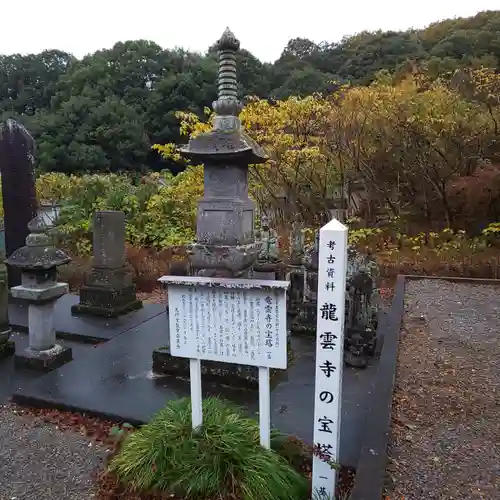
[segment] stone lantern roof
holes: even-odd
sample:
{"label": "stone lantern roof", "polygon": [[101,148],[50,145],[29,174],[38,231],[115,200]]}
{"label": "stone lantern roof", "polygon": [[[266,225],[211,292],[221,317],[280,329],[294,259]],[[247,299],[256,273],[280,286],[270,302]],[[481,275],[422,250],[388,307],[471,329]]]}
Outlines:
{"label": "stone lantern roof", "polygon": [[30,232],[26,239],[26,245],[16,250],[5,262],[10,266],[20,268],[27,271],[44,271],[70,262],[72,259],[61,250],[54,247],[52,239],[47,233],[49,228],[40,216],[37,216],[28,223],[28,229]]}
{"label": "stone lantern roof", "polygon": [[191,139],[187,145],[181,148],[181,154],[186,157],[199,163],[209,162],[214,163],[231,161],[231,163],[244,165],[264,163],[267,159],[265,152],[258,144],[245,133],[238,117],[243,107],[237,96],[237,79],[235,53],[239,49],[240,43],[228,27],[216,44],[219,54],[218,89],[218,98],[212,105],[216,115],[213,122],[213,129],[209,132],[201,134]]}

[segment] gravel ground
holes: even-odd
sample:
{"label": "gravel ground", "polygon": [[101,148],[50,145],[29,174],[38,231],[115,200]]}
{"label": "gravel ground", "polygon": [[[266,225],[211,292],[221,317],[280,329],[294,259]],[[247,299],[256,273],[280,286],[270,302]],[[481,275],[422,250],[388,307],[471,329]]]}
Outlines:
{"label": "gravel ground", "polygon": [[94,499],[94,482],[95,473],[105,454],[105,447],[96,444],[78,433],[58,429],[56,425],[44,423],[42,419],[18,414],[10,407],[0,407],[0,500],[87,500]]}
{"label": "gravel ground", "polygon": [[387,492],[390,498],[410,500],[435,499],[500,499],[500,311],[499,302],[500,288],[486,285],[457,284],[439,280],[407,281],[405,304],[406,311],[399,350],[397,375],[393,403],[393,417],[389,458]]}

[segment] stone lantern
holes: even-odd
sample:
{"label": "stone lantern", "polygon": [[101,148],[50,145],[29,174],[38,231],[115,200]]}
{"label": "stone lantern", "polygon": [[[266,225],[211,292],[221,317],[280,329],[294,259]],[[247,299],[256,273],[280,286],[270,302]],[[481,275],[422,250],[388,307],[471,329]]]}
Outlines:
{"label": "stone lantern", "polygon": [[26,301],[28,306],[29,347],[21,354],[16,354],[14,358],[16,366],[27,367],[46,371],[54,369],[72,360],[72,349],[57,345],[54,324],[54,308],[56,300],[69,291],[68,283],[57,283],[57,267],[67,263],[71,260],[63,251],[55,248],[52,239],[47,233],[48,228],[41,216],[37,216],[28,223],[29,234],[26,239],[26,245],[18,249],[6,260],[7,264],[21,270],[21,285],[10,288],[13,297]]}
{"label": "stone lantern", "polygon": [[227,28],[216,45],[219,53],[218,98],[213,104],[215,115],[212,130],[192,138],[187,146],[181,149],[181,154],[196,164],[204,164],[204,195],[198,205],[196,243],[189,248],[191,266],[198,275],[229,277],[245,277],[258,256],[261,248],[260,242],[255,242],[254,229],[254,204],[248,195],[248,165],[262,163],[268,160],[262,148],[245,133],[238,117],[242,109],[242,105],[237,97],[237,84],[235,54],[240,44],[231,31]]}

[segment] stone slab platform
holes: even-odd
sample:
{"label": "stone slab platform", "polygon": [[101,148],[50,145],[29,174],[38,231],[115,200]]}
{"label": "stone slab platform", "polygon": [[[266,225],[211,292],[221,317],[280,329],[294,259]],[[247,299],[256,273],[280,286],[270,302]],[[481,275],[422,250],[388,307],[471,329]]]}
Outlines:
{"label": "stone slab platform", "polygon": [[[153,350],[168,343],[168,316],[165,312],[91,350],[84,356],[24,386],[13,394],[13,400],[19,404],[81,412],[113,420],[139,425],[146,422],[171,399],[189,396],[189,382],[166,376],[155,378],[151,371]],[[273,390],[271,396],[271,412],[272,424],[283,431],[311,442],[313,429],[314,375],[315,348],[313,339],[296,337],[291,340],[296,357],[286,374]],[[361,446],[362,431],[365,424],[366,403],[376,363],[362,371],[348,368],[344,369],[341,442],[341,464],[348,466],[356,466]],[[204,396],[219,395],[236,403],[247,407],[252,415],[258,410],[258,395],[256,391],[231,389],[217,384],[203,382]]]}
{"label": "stone slab platform", "polygon": [[[12,356],[0,360],[0,405],[7,403],[12,393],[18,390],[33,381],[45,375],[45,373],[33,370],[16,368],[14,365],[14,357]],[[77,360],[97,347],[88,343],[82,343],[61,339],[58,342],[65,347],[71,347],[73,354],[73,360]],[[29,345],[27,332],[13,332],[10,338],[15,344],[16,353],[22,353]]]}
{"label": "stone slab platform", "polygon": [[[58,338],[94,343],[98,343],[109,340],[143,323],[156,316],[165,312],[167,306],[160,304],[145,303],[143,308],[116,318],[108,318],[71,315],[71,306],[79,303],[79,296],[72,294],[63,295],[56,303],[55,310],[55,327]],[[9,300],[9,318],[11,326],[15,329],[28,331],[28,307],[26,303],[16,300]]]}

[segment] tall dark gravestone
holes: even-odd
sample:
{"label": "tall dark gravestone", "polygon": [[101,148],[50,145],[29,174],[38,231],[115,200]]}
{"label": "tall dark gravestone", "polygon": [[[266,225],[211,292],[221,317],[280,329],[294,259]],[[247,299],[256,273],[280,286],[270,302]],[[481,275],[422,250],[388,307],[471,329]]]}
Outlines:
{"label": "tall dark gravestone", "polygon": [[[1,184],[3,199],[6,256],[10,257],[17,249],[24,246],[26,238],[29,234],[28,227],[29,222],[37,215],[37,205],[34,169],[35,147],[34,139],[25,128],[14,120],[10,119],[0,124],[0,162]],[[21,284],[21,274],[20,269],[8,266],[8,284],[10,288]]]}

